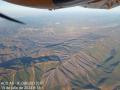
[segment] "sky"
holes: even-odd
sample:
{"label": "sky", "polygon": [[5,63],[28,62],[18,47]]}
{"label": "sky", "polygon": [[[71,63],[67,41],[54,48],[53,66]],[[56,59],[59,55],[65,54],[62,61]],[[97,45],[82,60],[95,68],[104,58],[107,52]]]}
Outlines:
{"label": "sky", "polygon": [[19,16],[17,17],[22,16],[33,15],[39,13],[50,13],[65,12],[78,11],[82,12],[80,11],[88,12],[92,12],[90,11],[95,12],[107,12],[116,13],[120,13],[120,6],[118,7],[116,7],[112,9],[108,10],[94,9],[90,9],[86,8],[88,9],[78,6],[69,8],[59,9],[51,12],[51,11],[43,9],[39,9],[26,7],[21,6],[13,4],[8,3],[4,1],[0,0],[0,12],[14,16]]}

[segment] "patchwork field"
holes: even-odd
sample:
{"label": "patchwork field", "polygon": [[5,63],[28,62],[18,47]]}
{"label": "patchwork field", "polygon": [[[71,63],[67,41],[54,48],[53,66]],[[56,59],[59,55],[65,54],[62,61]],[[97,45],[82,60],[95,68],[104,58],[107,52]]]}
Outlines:
{"label": "patchwork field", "polygon": [[[120,83],[120,32],[120,28],[119,19],[117,19],[118,13],[114,16],[109,16],[103,19],[104,14],[98,13],[101,15],[95,14],[94,16],[93,13],[89,14],[83,18],[79,18],[79,12],[78,15],[74,14],[70,16],[66,15],[58,15],[53,18],[48,18],[49,16],[45,19],[41,18],[42,23],[37,20],[38,16],[32,21],[25,17],[21,18],[31,23],[25,26],[21,26],[9,23],[1,20],[2,24],[0,27],[0,90],[118,90]],[[8,27],[5,26],[7,23]],[[85,21],[88,20],[88,22]],[[93,17],[95,18],[90,18]]]}

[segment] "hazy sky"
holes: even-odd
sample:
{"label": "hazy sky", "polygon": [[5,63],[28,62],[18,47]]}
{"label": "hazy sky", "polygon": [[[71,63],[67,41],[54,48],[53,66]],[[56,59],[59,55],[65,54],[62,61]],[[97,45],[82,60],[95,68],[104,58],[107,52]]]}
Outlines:
{"label": "hazy sky", "polygon": [[[93,11],[98,12],[96,11],[103,12],[111,12],[118,13],[119,12],[120,14],[120,7],[117,7],[110,10],[104,10],[92,9],[88,9],[81,7],[77,6],[77,7],[68,8],[56,10],[51,12],[52,11],[47,10],[39,9],[30,8],[16,5],[7,3],[1,0],[0,1],[0,12],[11,15],[15,16],[19,16],[17,17],[21,16],[33,14],[42,13],[47,13],[45,12],[50,13],[63,12],[67,12],[65,11],[70,12],[68,11],[72,12],[70,11],[77,11],[75,10],[79,11],[83,11],[87,12],[91,11],[89,12]],[[26,12],[28,13],[25,13]]]}

